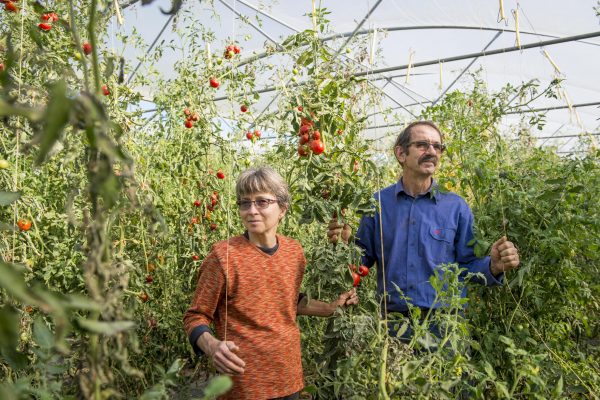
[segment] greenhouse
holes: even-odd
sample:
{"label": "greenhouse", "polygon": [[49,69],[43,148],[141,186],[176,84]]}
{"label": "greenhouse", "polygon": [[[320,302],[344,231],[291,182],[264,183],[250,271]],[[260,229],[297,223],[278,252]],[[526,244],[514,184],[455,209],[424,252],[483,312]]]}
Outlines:
{"label": "greenhouse", "polygon": [[571,2],[530,0],[397,1],[132,0],[0,1],[0,399],[565,399],[600,398],[600,44],[600,1]]}

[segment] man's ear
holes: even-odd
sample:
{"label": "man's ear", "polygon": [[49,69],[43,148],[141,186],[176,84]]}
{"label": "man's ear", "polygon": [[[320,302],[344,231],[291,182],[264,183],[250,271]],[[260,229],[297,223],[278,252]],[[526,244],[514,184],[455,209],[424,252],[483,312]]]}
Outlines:
{"label": "man's ear", "polygon": [[405,162],[406,156],[404,150],[402,146],[398,146],[394,148],[394,153],[396,158],[400,164],[403,164]]}

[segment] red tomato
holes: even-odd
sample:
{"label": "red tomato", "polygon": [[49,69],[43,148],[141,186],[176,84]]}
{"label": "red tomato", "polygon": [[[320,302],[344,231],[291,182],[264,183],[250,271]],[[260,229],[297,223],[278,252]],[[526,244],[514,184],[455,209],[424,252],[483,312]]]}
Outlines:
{"label": "red tomato", "polygon": [[192,258],[194,261],[197,261],[201,258],[197,255],[193,255]]}
{"label": "red tomato", "polygon": [[196,112],[195,112],[190,116],[189,120],[190,119],[195,122],[199,120],[199,114]]}
{"label": "red tomato", "polygon": [[360,275],[358,273],[354,272],[352,272],[353,282],[353,286],[355,287],[359,286],[361,279]]}
{"label": "red tomato", "polygon": [[241,105],[240,110],[240,111],[244,113],[248,111],[248,107],[245,105]]}
{"label": "red tomato", "polygon": [[310,132],[311,128],[309,125],[303,125],[300,127],[299,134],[301,135],[308,134]]}
{"label": "red tomato", "polygon": [[214,77],[211,77],[209,81],[211,87],[216,88],[218,88],[220,84],[219,83]]}
{"label": "red tomato", "polygon": [[151,275],[147,275],[145,279],[147,281],[145,282],[149,284],[153,282],[153,277]]}
{"label": "red tomato", "polygon": [[[52,25],[51,25],[48,23],[41,23],[37,25],[39,26],[38,27],[44,31],[48,31],[52,29]],[[5,4],[8,6],[9,3]]]}
{"label": "red tomato", "polygon": [[223,179],[225,178],[225,174],[220,170],[219,170],[216,175],[218,179]]}
{"label": "red tomato", "polygon": [[188,128],[188,129],[193,128],[193,124],[192,120],[186,120],[184,124],[185,127]]}
{"label": "red tomato", "polygon": [[321,136],[320,132],[315,130],[312,135],[312,139],[316,141],[320,140]]}
{"label": "red tomato", "polygon": [[88,42],[84,42],[82,46],[82,49],[85,55],[88,55],[92,53],[92,45]]}
{"label": "red tomato", "polygon": [[302,134],[300,138],[299,144],[302,145],[309,142],[309,135],[307,134]]}
{"label": "red tomato", "polygon": [[18,10],[17,6],[11,1],[7,1],[5,4],[5,9],[10,12],[17,12]]}
{"label": "red tomato", "polygon": [[298,154],[302,157],[307,156],[308,154],[308,147],[305,145],[299,145],[298,148]]}
{"label": "red tomato", "polygon": [[108,96],[110,95],[110,91],[107,85],[102,85],[101,88],[102,92],[104,96]]}
{"label": "red tomato", "polygon": [[297,109],[300,113],[301,112],[303,111],[303,107],[302,106],[298,106]]}
{"label": "red tomato", "polygon": [[191,116],[191,111],[187,108],[185,108],[183,112],[184,112],[184,115],[188,117]]}
{"label": "red tomato", "polygon": [[143,302],[147,302],[149,299],[149,295],[147,293],[143,292],[139,295],[140,300]]}
{"label": "red tomato", "polygon": [[311,149],[313,152],[313,153],[318,155],[323,153],[324,151],[324,144],[319,140],[313,140],[310,144]]}
{"label": "red tomato", "polygon": [[258,139],[260,138],[262,134],[261,131],[257,130],[254,131],[254,136]]}
{"label": "red tomato", "polygon": [[195,200],[193,204],[194,204],[195,207],[200,207],[201,205],[201,201],[199,200]]}
{"label": "red tomato", "polygon": [[210,230],[213,231],[217,229],[217,224],[215,223],[211,223],[210,226]]}
{"label": "red tomato", "polygon": [[20,230],[21,231],[26,231],[30,230],[32,224],[31,221],[24,219],[19,219],[17,223],[18,227]]}
{"label": "red tomato", "polygon": [[232,45],[228,45],[230,46],[227,46],[224,52],[224,58],[229,59],[233,57],[236,53],[235,52],[235,47]]}
{"label": "red tomato", "polygon": [[358,269],[358,274],[362,277],[363,277],[367,276],[369,272],[369,268],[367,266],[361,265]]}
{"label": "red tomato", "polygon": [[240,54],[241,50],[240,47],[239,47],[236,45],[234,45],[233,48],[234,53],[236,54]]}
{"label": "red tomato", "polygon": [[191,220],[191,224],[197,224],[198,222],[198,218],[196,217],[192,217]]}
{"label": "red tomato", "polygon": [[307,125],[312,127],[313,126],[313,122],[310,120],[306,118],[302,117],[301,120],[301,125]]}
{"label": "red tomato", "polygon": [[249,140],[252,140],[253,138],[253,133],[250,131],[249,130],[246,134],[246,138]]}

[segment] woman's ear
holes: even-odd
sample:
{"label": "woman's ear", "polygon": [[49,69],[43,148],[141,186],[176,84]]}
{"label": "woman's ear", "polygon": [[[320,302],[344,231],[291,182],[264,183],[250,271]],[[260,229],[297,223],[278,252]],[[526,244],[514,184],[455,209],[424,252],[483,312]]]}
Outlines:
{"label": "woman's ear", "polygon": [[279,222],[280,221],[281,221],[285,215],[287,211],[287,207],[284,207],[280,206]]}

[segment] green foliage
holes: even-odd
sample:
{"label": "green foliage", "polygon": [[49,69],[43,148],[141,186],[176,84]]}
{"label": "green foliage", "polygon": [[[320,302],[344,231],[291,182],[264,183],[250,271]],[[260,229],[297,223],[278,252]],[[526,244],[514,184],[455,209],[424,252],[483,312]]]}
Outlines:
{"label": "green foliage", "polygon": [[[254,77],[270,67],[258,61],[243,65],[240,58],[225,59],[221,52],[191,51],[214,39],[214,34],[197,23],[198,30],[181,32],[181,41],[161,45],[145,56],[151,61],[167,48],[183,54],[173,65],[174,77],[166,80],[149,69],[135,78],[134,88],[152,84],[156,114],[148,118],[138,111],[142,96],[123,83],[115,67],[118,57],[102,48],[106,22],[113,11],[112,3],[75,2],[71,5],[57,2],[55,12],[70,17],[45,34],[35,28],[44,5],[29,3],[24,37],[15,37],[22,18],[2,14],[0,56],[6,68],[0,75],[0,157],[12,167],[0,170],[0,398],[171,398],[192,380],[208,381],[204,394],[208,398],[224,393],[232,383],[225,377],[210,378],[214,372],[205,360],[195,360],[180,323],[194,289],[199,262],[217,241],[242,233],[235,203],[234,180],[248,166],[271,164],[286,178],[294,199],[279,231],[302,242],[308,262],[302,290],[311,298],[331,301],[352,285],[351,265],[361,263],[357,246],[325,243],[325,223],[334,217],[356,228],[361,214],[372,210],[372,193],[396,179],[398,164],[375,151],[362,134],[367,113],[378,107],[379,95],[366,81],[350,78],[356,67],[343,62],[318,36],[328,31],[327,9],[316,9],[313,28],[287,38],[277,54],[288,58],[293,69],[281,68],[278,106],[258,115],[253,108],[259,100]],[[544,114],[530,114],[512,140],[500,136],[498,129],[502,116],[543,96],[554,96],[558,81],[543,89],[534,81],[490,94],[475,75],[472,91],[449,93],[443,101],[422,114],[441,125],[449,148],[436,178],[444,190],[452,190],[466,198],[473,209],[477,226],[475,249],[481,256],[503,234],[518,246],[523,266],[505,276],[500,288],[468,287],[468,299],[460,298],[465,275],[453,266],[446,266],[430,280],[445,311],[426,314],[413,308],[410,319],[391,315],[389,323],[400,331],[415,330],[410,342],[388,337],[384,309],[376,296],[375,268],[358,286],[361,304],[326,319],[300,318],[307,393],[323,399],[428,398],[596,398],[600,390],[599,340],[600,283],[600,153],[593,149],[582,158],[558,157],[552,150],[533,147],[528,130],[543,126]],[[326,148],[322,155],[298,156],[299,129],[305,119],[319,132]],[[217,106],[215,90],[208,85],[209,77],[216,77],[233,107]],[[80,45],[89,36],[96,44],[93,57],[84,57]],[[19,231],[13,223],[22,217],[33,221],[30,231]],[[185,128],[185,108],[199,115],[192,128]],[[245,141],[247,130],[263,130],[261,140]],[[439,339],[428,332],[432,323],[442,329]],[[110,96],[99,94],[99,84],[110,86]],[[122,41],[135,45],[139,40],[134,34]],[[248,105],[250,112],[239,115],[239,104]]]}

